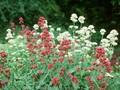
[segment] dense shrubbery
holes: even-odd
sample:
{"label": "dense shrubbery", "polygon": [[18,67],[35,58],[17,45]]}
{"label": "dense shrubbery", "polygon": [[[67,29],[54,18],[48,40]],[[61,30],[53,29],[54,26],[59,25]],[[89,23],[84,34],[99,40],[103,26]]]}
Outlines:
{"label": "dense shrubbery", "polygon": [[[101,37],[101,41],[98,43],[91,41],[91,36],[95,34],[97,32],[96,31],[93,25],[85,26],[83,25],[86,17],[80,16],[78,18],[77,14],[72,14],[71,18],[70,19],[73,23],[74,24],[68,26],[70,27],[66,30],[61,29],[63,28],[55,28],[47,23],[47,21],[44,17],[40,17],[37,23],[31,28],[25,25],[24,23],[24,19],[23,18],[19,18],[20,29],[21,29],[17,34],[15,33],[18,29],[18,27],[16,28],[15,24],[12,24],[11,29],[7,29],[7,33],[5,38],[8,42],[7,47],[0,50],[0,87],[4,90],[16,90],[14,89],[21,90],[119,90],[120,82],[119,83],[120,78],[119,73],[115,73],[110,61],[114,50],[114,46],[116,46],[118,38],[117,39],[118,33],[116,30],[112,30],[105,38],[106,29],[101,29],[100,31]],[[115,67],[119,67],[119,64],[118,66]]]}

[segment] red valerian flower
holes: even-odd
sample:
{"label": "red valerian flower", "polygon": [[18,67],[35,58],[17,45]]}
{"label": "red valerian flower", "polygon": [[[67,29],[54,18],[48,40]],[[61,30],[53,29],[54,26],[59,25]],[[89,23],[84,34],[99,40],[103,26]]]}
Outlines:
{"label": "red valerian flower", "polygon": [[68,73],[68,75],[73,83],[78,84],[79,83],[79,79],[75,76],[71,74],[73,73]]}
{"label": "red valerian flower", "polygon": [[65,52],[61,51],[57,54],[60,56],[64,56],[65,54]]}
{"label": "red valerian flower", "polygon": [[112,70],[111,62],[110,62],[108,58],[104,57],[102,57],[98,60],[106,67],[106,71],[109,72],[113,71]]}
{"label": "red valerian flower", "polygon": [[33,64],[31,67],[31,69],[33,69],[37,68],[38,65],[37,64]]}
{"label": "red valerian flower", "polygon": [[64,58],[59,58],[58,61],[62,63],[63,61],[64,63]]}
{"label": "red valerian flower", "polygon": [[43,71],[42,70],[38,70],[38,75],[44,74],[43,73]]}
{"label": "red valerian flower", "polygon": [[0,52],[0,57],[4,58],[7,57],[7,53],[3,51],[4,52]]}
{"label": "red valerian flower", "polygon": [[41,17],[43,16],[39,17],[38,24],[40,27],[44,27],[45,21],[46,20],[45,17]]}
{"label": "red valerian flower", "polygon": [[23,24],[24,22],[24,21],[23,17],[19,17],[19,24]]}
{"label": "red valerian flower", "polygon": [[71,78],[72,82],[76,84],[80,82],[79,81],[77,77],[76,76],[72,76]]}
{"label": "red valerian flower", "polygon": [[104,76],[103,74],[99,74],[97,77],[97,80],[101,80],[105,77]]}
{"label": "red valerian flower", "polygon": [[104,56],[105,54],[105,49],[102,47],[97,47],[96,50],[96,58],[99,58]]}
{"label": "red valerian flower", "polygon": [[90,90],[95,90],[94,85],[94,83],[90,76],[87,76],[86,79],[87,80],[89,84]]}
{"label": "red valerian flower", "polygon": [[66,68],[62,67],[59,74],[60,74],[61,77],[64,76],[65,70],[65,69]]}
{"label": "red valerian flower", "polygon": [[59,85],[59,81],[60,82],[58,77],[54,77],[54,79],[53,77],[51,81],[52,85],[56,86]]}
{"label": "red valerian flower", "polygon": [[70,43],[71,45],[71,40],[62,40],[60,43],[59,50],[60,50],[66,51],[71,48]]}
{"label": "red valerian flower", "polygon": [[48,68],[49,70],[53,68],[54,66],[54,64],[48,64]]}

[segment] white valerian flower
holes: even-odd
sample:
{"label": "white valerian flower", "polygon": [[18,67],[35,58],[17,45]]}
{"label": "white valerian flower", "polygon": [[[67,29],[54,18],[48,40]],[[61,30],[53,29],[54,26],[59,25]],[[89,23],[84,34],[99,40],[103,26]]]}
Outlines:
{"label": "white valerian flower", "polygon": [[35,32],[34,31],[33,36],[36,36],[37,34],[37,32]]}
{"label": "white valerian flower", "polygon": [[100,31],[101,35],[104,35],[106,31],[105,29],[101,29]]}
{"label": "white valerian flower", "polygon": [[15,42],[15,40],[13,39],[9,39],[8,42],[10,44],[14,44]]}
{"label": "white valerian flower", "polygon": [[59,26],[56,30],[60,32],[61,30],[61,28]]}
{"label": "white valerian flower", "polygon": [[7,29],[7,32],[11,32],[12,30],[11,29]]}
{"label": "white valerian flower", "polygon": [[88,40],[85,40],[86,47],[92,47],[92,43]]}
{"label": "white valerian flower", "polygon": [[107,39],[102,39],[101,42],[101,46],[105,47],[109,47],[110,45],[110,41]]}
{"label": "white valerian flower", "polygon": [[36,34],[39,35],[41,33],[37,32]]}
{"label": "white valerian flower", "polygon": [[36,30],[40,28],[39,27],[38,24],[34,24],[33,28]]}
{"label": "white valerian flower", "polygon": [[55,29],[51,27],[50,30],[50,32],[54,32],[55,30]]}
{"label": "white valerian flower", "polygon": [[83,16],[79,16],[78,20],[82,25],[84,23],[85,17]]}
{"label": "white valerian flower", "polygon": [[39,38],[36,43],[39,44],[42,42],[41,38],[40,40]]}
{"label": "white valerian flower", "polygon": [[93,42],[92,41],[92,45],[97,45],[99,43]]}
{"label": "white valerian flower", "polygon": [[113,77],[111,78],[115,77],[110,74],[111,73],[106,73],[105,76],[108,77]]}
{"label": "white valerian flower", "polygon": [[66,31],[62,33],[59,33],[58,37],[57,35],[57,40],[60,41],[62,41],[64,39],[69,39],[70,41],[71,37],[71,36],[69,32],[67,31]]}
{"label": "white valerian flower", "polygon": [[53,27],[51,26],[53,25],[48,25],[49,28]]}
{"label": "white valerian flower", "polygon": [[88,27],[88,31],[89,29],[92,33],[96,33],[96,32],[93,25],[89,25]]}
{"label": "white valerian flower", "polygon": [[87,47],[83,47],[82,50],[84,52],[90,51],[91,48],[86,46]]}
{"label": "white valerian flower", "polygon": [[69,28],[71,29],[75,26],[72,25],[70,25]]}
{"label": "white valerian flower", "polygon": [[111,40],[109,41],[113,42],[119,39],[117,38],[119,37],[113,37],[109,39]]}
{"label": "white valerian flower", "polygon": [[23,39],[23,36],[19,35],[18,34],[17,39]]}
{"label": "white valerian flower", "polygon": [[75,29],[78,29],[78,26],[74,26]]}
{"label": "white valerian flower", "polygon": [[113,38],[115,36],[112,34],[108,34],[107,37],[109,39]]}
{"label": "white valerian flower", "polygon": [[89,25],[88,28],[90,30],[94,29],[94,26],[93,25]]}
{"label": "white valerian flower", "polygon": [[7,40],[8,39],[12,39],[13,37],[12,33],[10,32],[9,31],[6,35],[5,39]]}
{"label": "white valerian flower", "polygon": [[68,57],[72,57],[72,52],[68,52]]}
{"label": "white valerian flower", "polygon": [[75,23],[79,20],[77,20],[78,17],[76,13],[73,13],[70,18],[70,20],[74,23]]}
{"label": "white valerian flower", "polygon": [[96,64],[100,64],[100,60],[98,58],[96,61]]}
{"label": "white valerian flower", "polygon": [[111,34],[116,35],[114,36],[118,35],[118,34],[117,30],[113,29],[110,33]]}
{"label": "white valerian flower", "polygon": [[117,42],[114,41],[110,43],[113,45],[114,46],[118,45]]}

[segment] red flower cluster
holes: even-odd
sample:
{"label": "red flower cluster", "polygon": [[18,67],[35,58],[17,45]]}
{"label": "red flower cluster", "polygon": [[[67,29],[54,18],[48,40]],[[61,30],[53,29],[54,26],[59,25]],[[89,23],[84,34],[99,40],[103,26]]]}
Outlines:
{"label": "red flower cluster", "polygon": [[70,73],[68,75],[73,83],[78,84],[79,82],[78,78]]}
{"label": "red flower cluster", "polygon": [[51,43],[52,38],[50,34],[47,29],[44,29],[42,33],[40,34],[39,38],[43,39],[42,40],[42,45],[44,49],[41,51],[41,53],[43,56],[48,55],[51,53],[51,48],[53,48],[52,41]]}
{"label": "red flower cluster", "polygon": [[7,53],[3,51],[4,52],[0,52],[0,57],[4,58],[7,57]]}
{"label": "red flower cluster", "polygon": [[27,48],[29,51],[30,52],[35,54],[36,53],[34,49],[35,49],[35,46],[31,43],[27,43]]}
{"label": "red flower cluster", "polygon": [[59,85],[59,78],[58,77],[54,77],[54,79],[53,77],[51,81],[52,85],[56,86]]}
{"label": "red flower cluster", "polygon": [[45,22],[46,24],[45,19],[46,21],[45,17],[39,17],[38,24],[41,28],[44,27]]}
{"label": "red flower cluster", "polygon": [[35,69],[39,66],[37,64],[33,64],[31,67],[31,69]]}
{"label": "red flower cluster", "polygon": [[20,17],[19,20],[19,24],[23,24],[24,22],[24,21],[23,17]]}
{"label": "red flower cluster", "polygon": [[99,60],[102,64],[103,65],[106,67],[107,72],[111,72],[112,70],[111,63],[108,58],[105,57],[105,52],[104,48],[100,47],[97,47],[96,50],[96,58],[99,59]]}
{"label": "red flower cluster", "polygon": [[101,80],[105,77],[104,76],[103,74],[99,74],[97,77],[97,80]]}
{"label": "red flower cluster", "polygon": [[61,77],[63,76],[65,72],[65,68],[63,68],[65,67],[61,68],[60,73],[59,73]]}
{"label": "red flower cluster", "polygon": [[32,36],[33,36],[34,31],[28,30],[24,30],[22,31],[26,36],[28,38]]}
{"label": "red flower cluster", "polygon": [[97,47],[96,50],[96,58],[104,57],[105,53],[105,52],[104,48],[100,47]]}
{"label": "red flower cluster", "polygon": [[53,68],[54,66],[54,64],[48,64],[48,68],[49,70]]}
{"label": "red flower cluster", "polygon": [[60,44],[59,50],[68,51],[66,50],[70,49],[71,45],[70,47],[71,41],[69,40],[62,40],[60,43]]}
{"label": "red flower cluster", "polygon": [[94,83],[90,76],[87,76],[86,79],[87,80],[89,84],[90,90],[95,90],[94,87]]}
{"label": "red flower cluster", "polygon": [[102,57],[99,59],[102,64],[106,67],[107,72],[111,72],[112,71],[111,62],[107,59],[109,58],[103,57]]}

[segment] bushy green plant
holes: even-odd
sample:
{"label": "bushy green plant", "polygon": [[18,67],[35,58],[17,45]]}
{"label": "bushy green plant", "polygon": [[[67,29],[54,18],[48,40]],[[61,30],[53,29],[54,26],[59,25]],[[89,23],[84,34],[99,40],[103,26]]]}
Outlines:
{"label": "bushy green plant", "polygon": [[[105,39],[104,35],[106,31],[105,29],[101,29],[100,31],[101,35],[101,41],[98,43],[91,41],[91,36],[96,33],[96,32],[93,25],[85,26],[83,26],[86,17],[80,16],[78,18],[77,14],[73,13],[70,19],[73,23],[74,24],[69,26],[68,30],[65,31],[60,28],[54,28],[50,25],[47,24],[47,20],[43,17],[40,17],[37,24],[35,24],[31,31],[24,23],[24,19],[20,17],[19,21],[21,30],[16,36],[14,29],[19,29],[17,28],[7,29],[7,33],[5,39],[8,40],[7,47],[2,49],[0,52],[0,87],[4,90],[12,90],[16,89],[21,90],[62,90],[95,90],[111,88],[109,82],[113,80],[112,79],[113,77],[115,81],[116,76],[118,76],[114,74],[114,71],[112,74],[112,67],[109,59],[110,59],[113,52],[114,47],[112,47],[117,45],[116,41],[118,34],[116,30],[112,30],[109,35]],[[77,24],[78,22],[82,24]],[[114,85],[119,85],[118,83]]]}

